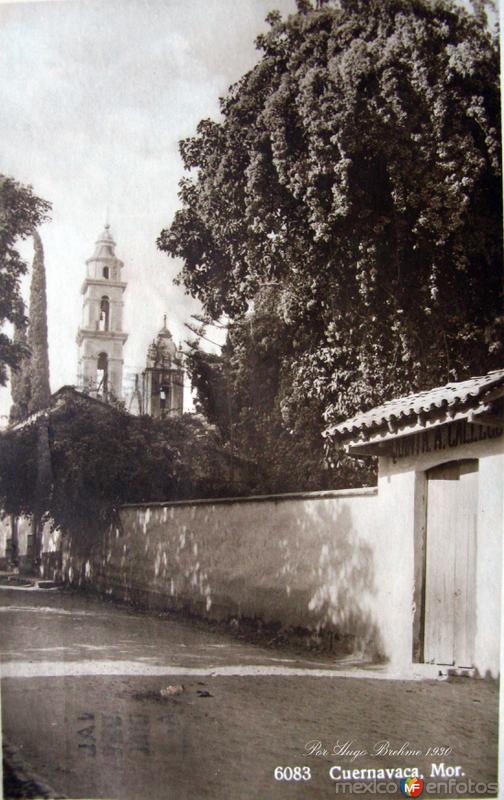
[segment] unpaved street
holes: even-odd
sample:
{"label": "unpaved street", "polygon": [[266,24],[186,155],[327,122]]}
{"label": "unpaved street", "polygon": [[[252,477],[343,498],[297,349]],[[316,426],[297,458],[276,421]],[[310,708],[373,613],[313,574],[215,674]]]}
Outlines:
{"label": "unpaved street", "polygon": [[[345,769],[418,767],[427,779],[433,762],[460,767],[466,778],[478,783],[497,780],[497,689],[494,684],[466,679],[418,682],[385,680],[383,670],[376,669],[376,678],[356,676],[370,674],[333,658],[256,646],[178,618],[148,616],[113,604],[53,590],[17,589],[0,590],[3,734],[31,768],[58,792],[73,798],[101,798],[197,800],[201,798],[334,798],[338,782],[330,779],[329,769],[336,764]],[[309,767],[310,780],[274,780],[276,766]],[[377,742],[388,739],[391,749],[418,750],[420,755],[372,755]],[[306,743],[319,741],[329,755],[306,755]],[[332,755],[332,748],[348,743],[354,755]],[[427,748],[451,747],[447,757],[437,758]]]}

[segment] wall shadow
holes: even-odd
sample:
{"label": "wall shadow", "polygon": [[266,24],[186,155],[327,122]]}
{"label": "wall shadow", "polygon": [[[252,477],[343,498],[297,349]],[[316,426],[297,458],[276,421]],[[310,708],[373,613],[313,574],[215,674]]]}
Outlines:
{"label": "wall shadow", "polygon": [[381,608],[376,576],[377,541],[374,530],[368,530],[377,497],[309,498],[262,502],[173,506],[123,509],[120,525],[113,525],[86,555],[70,537],[63,547],[63,577],[66,582],[153,609],[180,610],[212,619],[252,620],[286,629],[301,628],[311,631],[318,640],[327,638],[334,652],[377,660],[384,659],[384,649],[379,624]]}

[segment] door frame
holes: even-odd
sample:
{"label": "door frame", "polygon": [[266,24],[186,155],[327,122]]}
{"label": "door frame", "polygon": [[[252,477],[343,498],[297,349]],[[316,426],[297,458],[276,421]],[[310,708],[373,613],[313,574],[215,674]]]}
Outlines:
{"label": "door frame", "polygon": [[[421,471],[415,472],[414,503],[414,571],[413,604],[412,657],[412,663],[425,663],[426,594],[427,590],[427,540],[428,536],[427,525],[428,503],[428,472],[434,468],[456,463],[461,464],[469,462],[476,462],[479,477],[479,458],[452,459],[433,464]],[[475,556],[477,560],[477,528],[475,529]],[[476,572],[477,564],[475,560],[474,568]],[[474,613],[476,613],[475,601],[474,603]]]}

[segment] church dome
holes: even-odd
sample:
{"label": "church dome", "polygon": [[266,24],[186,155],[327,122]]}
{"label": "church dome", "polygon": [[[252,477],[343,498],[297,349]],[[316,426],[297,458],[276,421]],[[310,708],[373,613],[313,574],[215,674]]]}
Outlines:
{"label": "church dome", "polygon": [[98,238],[97,242],[105,242],[112,243],[115,247],[115,242],[111,233],[110,228],[110,224],[106,222],[104,229],[102,233]]}
{"label": "church dome", "polygon": [[123,263],[115,254],[115,249],[116,243],[111,233],[109,224],[107,223],[96,241],[93,255],[86,262],[88,268],[87,277],[93,280],[114,281],[120,281]]}
{"label": "church dome", "polygon": [[106,259],[115,258],[115,248],[116,244],[110,231],[110,225],[106,223],[104,230],[98,238],[95,244],[95,249],[92,259]]}
{"label": "church dome", "polygon": [[159,367],[166,367],[170,365],[172,360],[176,359],[177,353],[177,349],[171,333],[167,327],[165,314],[164,319],[163,326],[150,346],[148,352],[148,366]]}
{"label": "church dome", "polygon": [[174,343],[172,335],[166,324],[166,315],[164,315],[164,320],[162,329],[158,333],[157,338],[163,340],[167,343],[170,342],[170,350],[172,346],[176,353],[176,347]]}

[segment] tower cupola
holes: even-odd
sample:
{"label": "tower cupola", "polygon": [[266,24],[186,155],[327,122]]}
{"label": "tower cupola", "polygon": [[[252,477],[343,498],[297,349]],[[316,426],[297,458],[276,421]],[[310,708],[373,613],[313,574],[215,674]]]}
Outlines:
{"label": "tower cupola", "polygon": [[183,391],[184,373],[182,363],[182,353],[178,350],[171,333],[167,326],[167,319],[165,314],[163,322],[163,326],[148,348],[147,355],[146,368],[143,374],[143,404],[144,412],[152,416],[179,415],[183,413]]}

